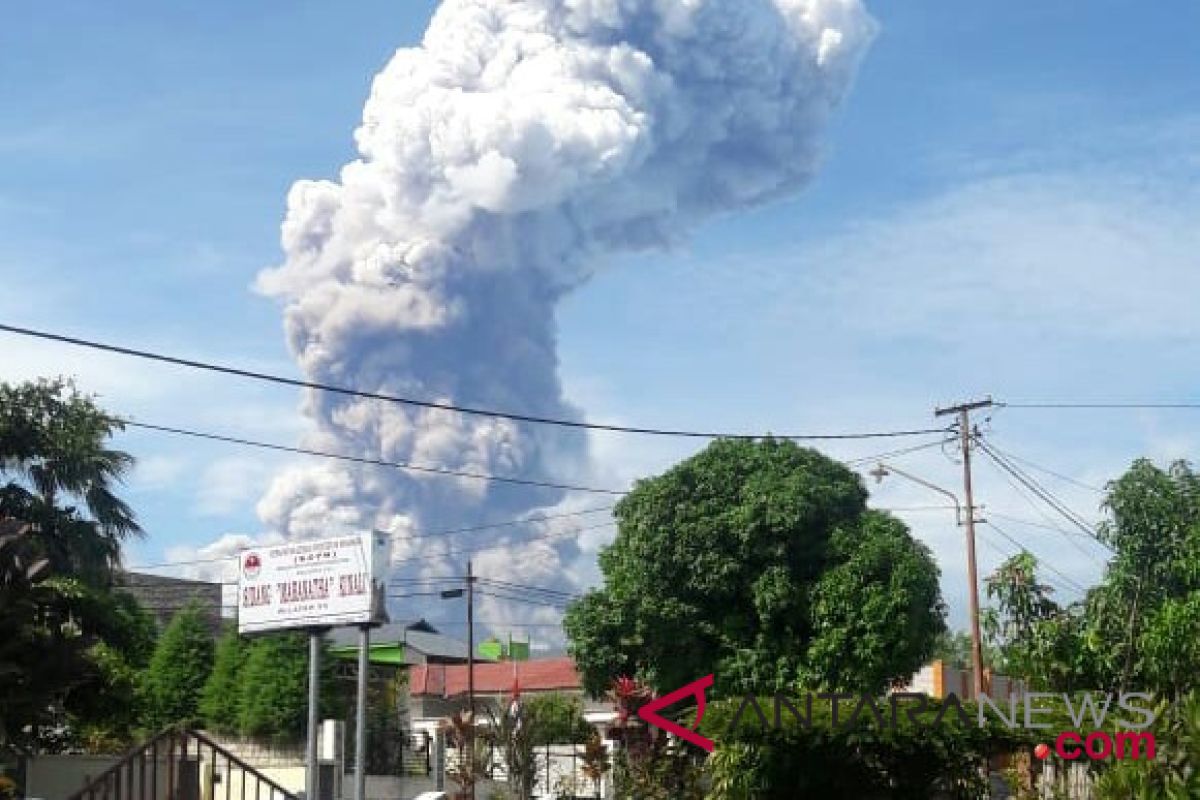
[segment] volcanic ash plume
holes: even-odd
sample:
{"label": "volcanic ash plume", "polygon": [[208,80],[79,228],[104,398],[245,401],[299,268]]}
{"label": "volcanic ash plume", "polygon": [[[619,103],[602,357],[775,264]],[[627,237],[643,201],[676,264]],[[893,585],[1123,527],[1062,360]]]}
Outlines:
{"label": "volcanic ash plume", "polygon": [[[399,50],[375,80],[355,137],[360,157],[344,166],[337,181],[299,181],[291,188],[282,234],[285,262],[259,277],[259,288],[284,302],[287,339],[307,378],[379,392],[550,417],[583,418],[564,398],[557,370],[555,305],[610,253],[670,246],[706,217],[782,197],[802,187],[817,167],[822,129],[849,86],[875,25],[857,0],[448,0],[436,13],[420,47]],[[258,508],[264,524],[287,537],[309,537],[369,526],[395,531],[400,558],[447,546],[444,539],[405,539],[407,531],[508,519],[570,500],[560,490],[517,487],[393,470],[323,465],[280,474]],[[588,472],[587,441],[579,432],[321,393],[308,393],[304,409],[317,429],[308,445],[366,457],[493,474],[582,480]],[[506,558],[517,576],[553,575],[568,552],[541,544]]]}

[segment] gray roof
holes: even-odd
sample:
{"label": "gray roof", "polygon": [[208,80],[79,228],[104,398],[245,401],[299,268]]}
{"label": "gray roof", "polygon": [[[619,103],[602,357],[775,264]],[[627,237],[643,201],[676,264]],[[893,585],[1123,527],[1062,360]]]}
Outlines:
{"label": "gray roof", "polygon": [[[403,643],[408,650],[420,653],[427,658],[467,660],[468,652],[466,644],[460,640],[445,636],[423,619],[393,622],[371,630],[371,640],[373,644],[388,642]],[[351,626],[333,629],[329,635],[331,642],[336,646],[353,646],[358,644],[359,631]],[[487,660],[482,657],[477,658],[481,661]]]}
{"label": "gray roof", "polygon": [[178,612],[191,605],[198,605],[214,635],[220,632],[222,624],[222,585],[217,583],[135,572],[119,572],[116,577],[116,583],[136,598],[140,605],[154,616],[160,626],[165,627]]}

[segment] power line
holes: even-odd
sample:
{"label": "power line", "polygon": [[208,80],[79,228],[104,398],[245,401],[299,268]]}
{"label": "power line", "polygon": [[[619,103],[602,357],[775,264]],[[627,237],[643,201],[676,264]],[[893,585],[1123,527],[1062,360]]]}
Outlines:
{"label": "power line", "polygon": [[182,428],[139,422],[117,417],[111,419],[128,426],[202,439],[268,450],[340,460],[366,465],[390,467],[410,471],[510,484],[619,496],[626,495],[627,491],[554,482],[546,480],[520,478],[494,475],[380,459],[348,455],[300,447],[283,445],[244,438],[211,433]]}
{"label": "power line", "polygon": [[546,587],[542,587],[485,578],[478,578],[479,582],[484,584],[501,587],[504,590],[525,590],[533,593],[544,594],[550,596],[556,596],[562,599],[574,600],[581,596],[577,593],[565,591]]}
{"label": "power line", "polygon": [[938,440],[918,445],[913,446],[847,460],[842,463],[849,467],[854,467],[861,464],[874,462],[881,459],[891,458],[936,447],[940,447],[944,445],[947,440],[943,438],[939,438]]}
{"label": "power line", "polygon": [[603,528],[616,525],[611,521],[596,525],[588,526],[513,540],[483,547],[451,549],[441,553],[434,553],[391,560],[392,565],[445,558],[455,555],[461,555],[470,554],[508,547],[517,544],[525,544],[537,541],[546,541],[572,537],[586,531]]}
{"label": "power line", "polygon": [[122,571],[127,572],[135,570],[140,570],[164,568],[178,566],[187,566],[203,564],[209,564],[232,561],[238,559],[238,554],[231,554],[226,556],[207,558],[173,561],[150,564],[131,565],[122,567]]}
{"label": "power line", "polygon": [[1070,531],[1056,525],[1043,523],[1004,513],[992,511],[988,511],[988,516],[1007,520],[1016,523],[1045,530],[1054,531],[1068,535],[1078,537],[1082,537],[1086,535],[1075,531]]}
{"label": "power line", "polygon": [[1007,402],[998,404],[1008,408],[1027,409],[1071,409],[1075,410],[1140,409],[1150,410],[1157,409],[1200,409],[1200,402],[1179,401],[1175,402],[1166,402]]}
{"label": "power line", "polygon": [[[1049,564],[1045,560],[1038,558],[1038,565],[1059,576],[1068,586],[1081,593],[1086,595],[1086,589],[1069,577]],[[1010,542],[1019,548],[1021,552],[1036,556],[1031,550],[1013,536],[989,519],[986,524]]]}
{"label": "power line", "polygon": [[[762,439],[764,434],[731,433],[616,425],[555,418],[423,400],[378,392],[365,391],[327,383],[310,381],[127,347],[0,323],[0,331],[184,367],[288,386],[389,402],[421,408],[441,410],[467,415],[506,419],[511,421],[579,429],[632,434],[697,438]],[[899,437],[945,432],[943,428],[929,429],[827,434],[778,434],[772,438],[796,440],[841,440]]]}
{"label": "power line", "polygon": [[1033,462],[1028,459],[1021,457],[997,447],[993,443],[992,447],[999,453],[1009,459],[1023,464],[1031,468],[1081,488],[1101,494],[1107,493],[1104,488],[1089,484]]}
{"label": "power line", "polygon": [[[614,506],[603,506],[574,512],[534,517],[460,528],[439,530],[410,534],[397,539],[402,542],[517,525],[530,522],[538,522],[600,512],[614,508]],[[121,568],[124,572],[232,562],[238,558],[238,554],[234,553],[226,556],[176,560],[147,564],[128,565]],[[953,510],[952,505],[916,505],[902,506],[871,507],[875,511],[904,512]],[[441,578],[392,578],[389,582],[408,581],[462,580],[461,576]],[[616,524],[613,520],[599,524],[576,529],[581,531],[594,529]],[[421,560],[422,556],[411,559],[394,560],[390,563],[404,563],[409,560]],[[268,547],[274,545],[251,545],[261,547]],[[387,533],[391,536],[400,537],[395,533]],[[573,531],[555,532],[568,534]],[[227,582],[228,586],[237,582]]]}
{"label": "power line", "polygon": [[[408,534],[399,540],[403,541],[431,538],[517,525],[530,522],[537,522],[583,515],[612,509],[614,506],[605,506],[565,513],[539,516],[460,528],[430,531],[422,533]],[[237,559],[238,554],[231,554],[227,556],[173,561],[154,564],[134,565],[123,567],[124,571],[217,563]],[[400,534],[383,532],[395,537]]]}
{"label": "power line", "polygon": [[1007,472],[1090,538],[1112,552],[1112,548],[1102,541],[1094,530],[1077,514],[1035,480],[999,454],[980,437],[976,437],[980,447],[994,463]]}
{"label": "power line", "polygon": [[479,594],[488,597],[526,604],[537,605],[552,608],[558,610],[565,610],[568,605],[568,601],[554,601],[543,599],[510,595],[480,590]]}
{"label": "power line", "polygon": [[547,514],[502,522],[428,532],[408,535],[403,540],[430,538],[465,533],[538,522],[597,513],[612,510],[615,506],[609,505],[581,510],[556,514]]}
{"label": "power line", "polygon": [[1013,480],[1007,472],[999,470],[998,465],[994,465],[998,470],[1000,475],[1016,493],[1023,500],[1043,519],[1045,523],[1039,523],[1000,513],[994,514],[996,516],[1026,525],[1041,528],[1045,530],[1054,531],[1066,537],[1082,538],[1091,538],[1089,534],[1064,528],[1060,525],[1054,524],[1050,517],[1023,486],[1023,485]]}

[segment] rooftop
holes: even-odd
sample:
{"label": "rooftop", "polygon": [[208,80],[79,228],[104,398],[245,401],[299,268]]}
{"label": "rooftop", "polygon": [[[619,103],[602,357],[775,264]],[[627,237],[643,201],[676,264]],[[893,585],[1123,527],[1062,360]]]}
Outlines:
{"label": "rooftop", "polygon": [[[394,622],[372,629],[370,637],[372,650],[388,645],[401,646],[406,650],[422,653],[426,658],[466,661],[469,655],[465,642],[444,635],[423,619]],[[359,631],[353,627],[341,627],[330,631],[329,638],[334,647],[358,647]],[[477,656],[482,661],[487,660]]]}
{"label": "rooftop", "polygon": [[[511,692],[515,681],[522,692],[533,691],[580,690],[582,683],[572,658],[558,657],[537,660],[476,664],[474,670],[475,692],[485,694],[506,694]],[[409,689],[412,696],[453,697],[467,693],[467,667],[463,665],[423,664],[412,667],[410,671]]]}

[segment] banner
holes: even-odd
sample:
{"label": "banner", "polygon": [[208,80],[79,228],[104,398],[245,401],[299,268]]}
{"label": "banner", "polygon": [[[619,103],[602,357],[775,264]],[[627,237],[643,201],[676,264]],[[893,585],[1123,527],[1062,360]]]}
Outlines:
{"label": "banner", "polygon": [[287,629],[387,623],[386,593],[391,547],[390,535],[374,533],[318,541],[303,541],[243,550],[239,557],[239,592],[238,629],[241,634]]}

